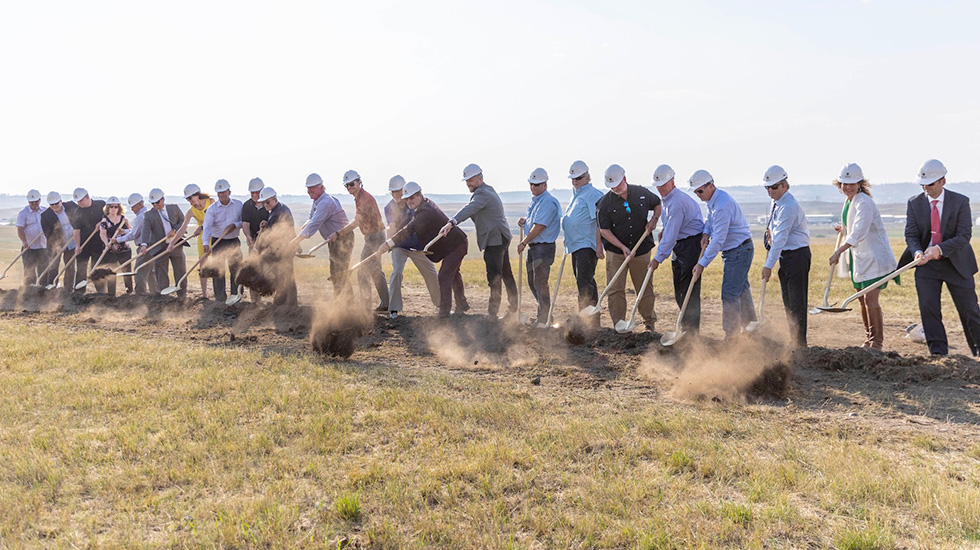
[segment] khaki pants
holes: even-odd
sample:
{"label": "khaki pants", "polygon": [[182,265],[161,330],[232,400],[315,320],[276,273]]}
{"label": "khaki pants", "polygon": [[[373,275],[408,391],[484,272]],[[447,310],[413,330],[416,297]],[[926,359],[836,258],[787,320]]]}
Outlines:
{"label": "khaki pants", "polygon": [[[627,276],[632,280],[634,288],[638,294],[645,277],[650,258],[650,252],[641,256],[637,256],[632,259],[624,273],[620,277],[610,288],[607,295],[609,311],[613,324],[626,318],[627,312],[627,304],[625,290]],[[654,309],[655,301],[651,278],[651,279],[636,310],[651,330],[656,320]],[[624,254],[607,251],[605,264],[607,281],[611,280],[626,258]]]}

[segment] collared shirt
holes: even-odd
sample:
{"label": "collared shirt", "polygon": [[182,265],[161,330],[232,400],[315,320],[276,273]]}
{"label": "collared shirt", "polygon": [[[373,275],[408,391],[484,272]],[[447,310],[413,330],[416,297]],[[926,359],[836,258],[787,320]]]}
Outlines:
{"label": "collared shirt", "polygon": [[69,243],[66,250],[70,251],[75,249],[75,244],[73,238],[74,229],[71,223],[66,210],[63,207],[61,212],[57,214],[58,220],[62,230],[64,240]]}
{"label": "collared shirt", "polygon": [[355,218],[362,235],[371,235],[383,231],[385,227],[376,199],[362,187],[354,196],[355,202]]}
{"label": "collared shirt", "polygon": [[[122,243],[136,240],[138,237],[143,224],[143,218],[148,208],[144,207],[136,215],[131,224],[132,229],[117,238],[117,242]],[[168,221],[164,223],[170,223]]]}
{"label": "collared shirt", "polygon": [[[414,213],[404,200],[400,206],[393,198],[386,205],[384,209],[384,214],[392,236],[406,226],[414,218]],[[416,234],[411,235],[397,243],[396,247],[407,249],[420,249],[422,247]]]}
{"label": "collared shirt", "polygon": [[714,193],[707,203],[707,216],[704,233],[710,236],[710,241],[699,264],[705,267],[721,252],[729,250],[738,246],[746,240],[751,239],[751,233],[747,222],[739,206],[725,190],[716,188]]}
{"label": "collared shirt", "polygon": [[560,232],[561,206],[559,201],[546,190],[538,196],[532,197],[531,203],[527,211],[525,226],[528,232],[536,223],[546,228],[537,236],[528,242],[529,244],[542,243],[554,243],[557,239]]}
{"label": "collared shirt", "polygon": [[[632,249],[637,243],[644,232],[650,213],[662,203],[658,195],[642,186],[627,184],[627,196],[625,200],[611,191],[607,192],[598,203],[597,221],[600,229],[610,230],[617,239],[626,247]],[[650,251],[654,245],[654,238],[648,234],[637,250],[636,255],[641,256]],[[603,239],[603,245],[605,249],[613,253],[622,254],[621,250]]]}
{"label": "collared shirt", "polygon": [[261,222],[269,219],[270,212],[260,204],[255,203],[250,197],[242,205],[241,221],[249,223],[249,231],[250,235],[253,240],[257,237],[260,227]]}
{"label": "collared shirt", "polygon": [[772,215],[772,220],[770,224],[771,246],[764,267],[773,268],[782,251],[799,249],[810,244],[810,238],[805,213],[791,193],[787,191],[779,200],[774,201],[775,208]]}
{"label": "collared shirt", "polygon": [[695,199],[680,189],[674,188],[662,199],[663,209],[662,215],[663,233],[654,258],[661,264],[670,256],[677,241],[686,238],[703,233],[704,227],[701,210]]}
{"label": "collared shirt", "polygon": [[43,235],[41,224],[41,214],[46,208],[39,206],[37,211],[31,210],[30,205],[26,206],[18,213],[16,221],[16,227],[23,228],[25,233],[25,237],[30,249],[44,249],[47,245],[46,239]]}
{"label": "collared shirt", "polygon": [[349,222],[346,214],[341,206],[339,200],[324,192],[313,202],[308,223],[301,233],[304,238],[308,238],[318,231],[324,239],[346,226]]}
{"label": "collared shirt", "polygon": [[[204,243],[207,247],[212,239],[238,239],[242,223],[242,202],[236,199],[229,199],[228,205],[223,205],[220,200],[215,201],[213,205],[206,210],[202,238]],[[227,235],[221,236],[228,225],[234,225],[235,229]],[[163,217],[166,225],[166,216]]]}
{"label": "collared shirt", "polygon": [[562,218],[562,229],[564,233],[564,243],[565,251],[570,253],[581,249],[588,248],[595,250],[597,245],[597,204],[604,194],[589,183],[577,188],[573,188],[573,198],[566,209]]}
{"label": "collared shirt", "polygon": [[944,204],[945,194],[945,189],[944,187],[939,196],[935,199],[931,198],[927,193],[926,198],[928,202],[930,213],[931,215],[931,211],[932,205],[934,200],[937,201],[936,205],[940,219],[942,221],[942,216]]}
{"label": "collared shirt", "polygon": [[454,223],[460,224],[471,217],[476,228],[478,249],[483,250],[488,246],[497,246],[509,243],[511,235],[502,202],[494,188],[485,182],[473,191],[469,202],[459,210],[453,218]]}

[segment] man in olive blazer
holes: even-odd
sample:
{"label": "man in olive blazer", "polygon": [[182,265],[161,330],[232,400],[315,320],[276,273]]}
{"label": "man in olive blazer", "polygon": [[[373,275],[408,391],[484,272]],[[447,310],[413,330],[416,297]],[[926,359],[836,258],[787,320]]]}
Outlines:
{"label": "man in olive blazer", "polygon": [[[169,236],[171,240],[178,237],[175,232],[183,225],[184,215],[178,206],[165,204],[164,193],[158,189],[153,189],[149,196],[152,206],[144,215],[142,225],[140,229],[140,252],[144,251],[149,244],[155,243],[165,236]],[[148,279],[148,286],[151,293],[157,293],[169,286],[168,269],[167,262],[171,263],[175,281],[181,279],[186,272],[186,263],[183,247],[176,247],[168,254],[160,258],[148,269],[153,269],[153,273]],[[166,250],[168,243],[164,242],[154,247],[147,255],[152,257]],[[187,282],[185,278],[181,283],[177,296],[182,299],[186,297]]]}

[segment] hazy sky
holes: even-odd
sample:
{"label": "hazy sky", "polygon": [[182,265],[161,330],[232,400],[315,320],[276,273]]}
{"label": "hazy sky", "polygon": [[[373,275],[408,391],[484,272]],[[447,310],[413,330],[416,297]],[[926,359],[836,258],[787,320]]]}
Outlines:
{"label": "hazy sky", "polygon": [[320,172],[332,193],[342,193],[342,172],[357,169],[369,190],[384,193],[388,178],[398,172],[433,193],[466,192],[459,178],[466,163],[477,162],[497,190],[527,189],[526,178],[537,165],[550,171],[553,187],[568,187],[567,168],[574,159],[584,159],[598,177],[611,162],[623,165],[631,182],[647,185],[657,164],[670,163],[684,181],[699,167],[711,171],[719,185],[758,184],[770,163],[782,164],[796,183],[829,183],[846,161],[859,162],[872,182],[912,181],[921,162],[934,156],[947,163],[950,181],[980,181],[980,2],[887,0],[619,2],[604,1],[360,2],[7,2],[0,10],[0,114],[0,193],[87,187],[93,195],[144,193],[157,186],[174,195],[192,181],[209,190],[218,178],[227,178],[241,195],[249,178],[259,176],[283,193],[302,194],[306,174]]}

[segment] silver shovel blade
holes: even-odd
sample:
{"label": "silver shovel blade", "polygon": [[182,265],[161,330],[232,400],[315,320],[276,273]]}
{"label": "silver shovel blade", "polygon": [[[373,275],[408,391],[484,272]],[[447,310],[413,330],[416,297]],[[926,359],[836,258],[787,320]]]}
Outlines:
{"label": "silver shovel blade", "polygon": [[123,272],[125,273],[119,273],[114,275],[118,277],[121,276],[132,276],[136,274],[136,272]]}
{"label": "silver shovel blade", "polygon": [[766,318],[762,318],[758,320],[748,323],[745,330],[751,333],[756,331],[766,323],[767,319]]}
{"label": "silver shovel blade", "polygon": [[615,330],[619,333],[626,333],[631,332],[639,325],[634,321],[630,321],[622,320],[617,322],[615,326]]}
{"label": "silver shovel blade", "polygon": [[602,311],[598,305],[596,306],[589,306],[583,309],[579,312],[579,316],[585,317],[594,315]]}
{"label": "silver shovel blade", "polygon": [[304,253],[296,253],[294,257],[306,259],[315,257],[315,255],[314,254]]}
{"label": "silver shovel blade", "polygon": [[75,290],[79,290],[86,287],[88,285],[88,281],[87,279],[80,282],[75,285]]}
{"label": "silver shovel blade", "polygon": [[666,346],[670,346],[676,343],[685,333],[682,329],[681,331],[672,331],[664,333],[661,339],[661,345]]}
{"label": "silver shovel blade", "polygon": [[160,294],[163,295],[168,295],[177,292],[179,289],[179,287],[173,286],[166,288],[162,290]]}
{"label": "silver shovel blade", "polygon": [[828,312],[837,313],[851,311],[851,308],[828,307],[818,306],[819,309],[824,312]]}
{"label": "silver shovel blade", "polygon": [[231,296],[226,300],[225,304],[229,306],[234,305],[238,303],[242,300],[242,295],[240,294],[235,294]]}

